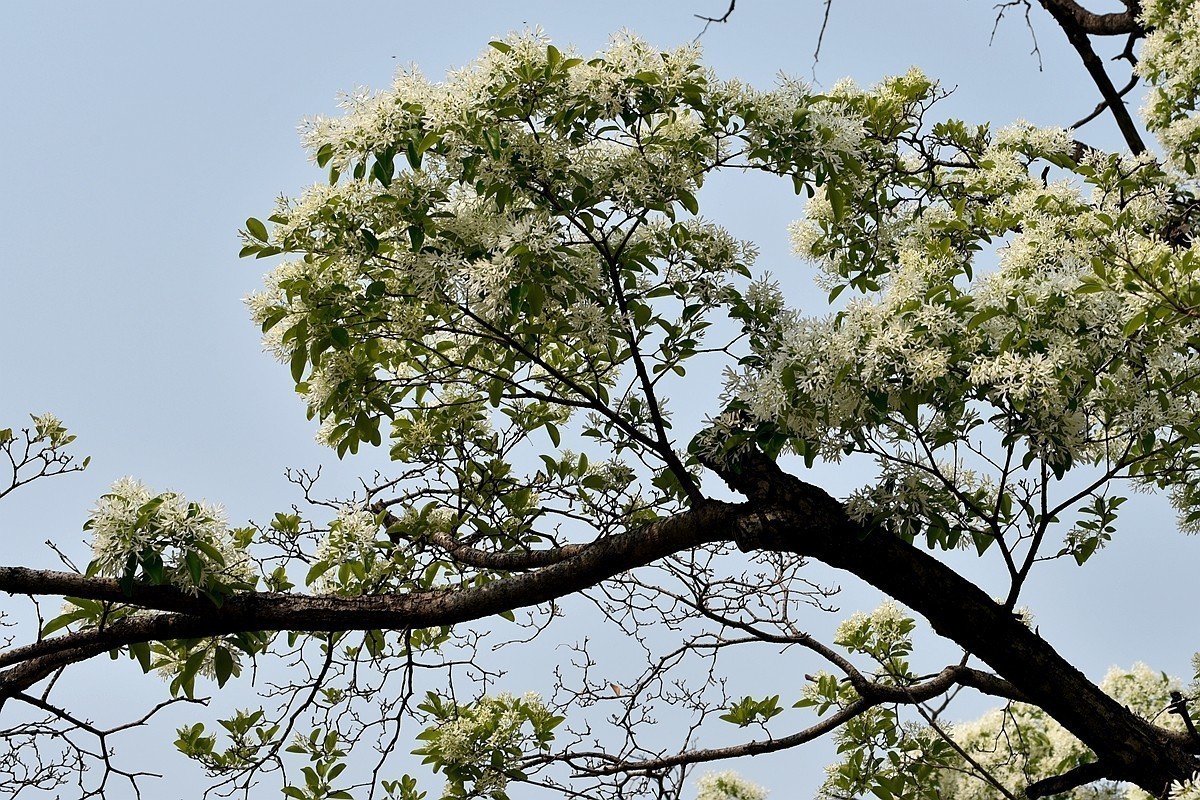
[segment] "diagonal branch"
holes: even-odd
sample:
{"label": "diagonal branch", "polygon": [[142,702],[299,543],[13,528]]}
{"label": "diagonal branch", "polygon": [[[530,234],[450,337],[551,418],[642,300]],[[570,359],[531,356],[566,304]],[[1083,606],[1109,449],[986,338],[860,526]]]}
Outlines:
{"label": "diagonal branch", "polygon": [[1187,780],[1194,770],[1193,745],[1141,719],[1107,695],[1045,641],[975,585],[926,552],[897,537],[871,531],[848,517],[843,505],[819,488],[783,472],[779,466],[760,452],[751,449],[724,464],[709,464],[732,488],[762,502],[756,515],[741,517],[737,543],[744,551],[757,549],[795,553],[850,572],[927,618],[935,632],[959,644],[1019,689],[1089,747],[1107,767],[1107,777],[1132,782],[1155,791],[1173,781]]}
{"label": "diagonal branch", "polygon": [[1064,773],[1034,782],[1025,789],[1025,797],[1033,799],[1058,795],[1079,787],[1101,780],[1109,776],[1103,762],[1090,762],[1071,769]]}
{"label": "diagonal branch", "polygon": [[[692,750],[660,758],[630,763],[622,763],[586,770],[587,775],[610,775],[620,773],[651,773],[674,767],[782,751],[808,742],[836,729],[882,702],[860,698],[830,716],[811,726],[788,736],[764,741],[753,741],[727,747]],[[600,754],[587,753],[582,755],[596,757]]]}
{"label": "diagonal branch", "polygon": [[1016,692],[998,679],[976,670],[954,665],[947,667],[930,679],[906,687],[870,682],[852,668],[851,681],[860,697],[832,715],[811,726],[788,736],[764,741],[753,741],[727,747],[691,750],[664,757],[637,762],[617,763],[586,770],[589,774],[599,775],[651,773],[674,767],[780,751],[798,746],[820,737],[876,706],[884,704],[918,704],[943,694],[955,685],[988,686],[1004,697]]}
{"label": "diagonal branch", "polygon": [[[1146,147],[1120,93],[1116,88],[1090,42],[1087,13],[1071,0],[1039,0],[1043,7],[1053,16],[1080,57],[1111,112],[1129,148],[1135,155],[1144,152]],[[1129,33],[1129,29],[1113,30],[1114,33]],[[1132,16],[1131,12],[1126,12],[1123,16]]]}
{"label": "diagonal branch", "polygon": [[1129,34],[1144,35],[1144,30],[1138,21],[1136,13],[1131,9],[1121,12],[1097,14],[1086,9],[1074,0],[1039,0],[1056,19],[1067,19],[1076,28],[1089,35],[1107,36]]}

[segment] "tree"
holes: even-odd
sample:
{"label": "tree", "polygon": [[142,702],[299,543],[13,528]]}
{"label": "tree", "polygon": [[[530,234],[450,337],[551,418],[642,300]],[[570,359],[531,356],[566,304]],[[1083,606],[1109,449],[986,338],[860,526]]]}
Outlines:
{"label": "tree", "polygon": [[[1197,286],[1193,277],[1200,17],[1190,4],[1161,2],[1105,16],[1046,0],[1125,135],[1131,154],[1096,152],[1063,131],[938,120],[941,89],[917,70],[866,90],[843,83],[820,95],[792,80],[764,92],[708,73],[694,45],[663,53],[627,35],[590,60],[529,34],[495,42],[478,62],[437,85],[404,71],[389,92],[349,97],[344,118],[313,120],[306,138],[328,180],[245,226],[243,256],[286,256],[251,309],[339,457],[387,442],[396,472],[377,476],[350,502],[321,499],[309,475],[295,476],[313,510],[282,512],[261,528],[231,529],[218,509],[123,480],[91,512],[92,563],[77,572],[0,567],[0,590],[65,600],[61,613],[37,619],[37,633],[0,653],[0,698],[17,719],[4,732],[8,792],[54,787],[91,762],[102,766],[96,793],[129,772],[108,755],[112,736],[52,700],[59,671],[107,652],[171,679],[161,708],[194,700],[202,680],[221,686],[277,658],[294,668],[262,704],[222,718],[219,737],[200,723],[179,729],[177,745],[228,792],[244,791],[278,769],[286,797],[421,796],[414,780],[389,766],[406,720],[423,725],[415,751],[446,778],[445,796],[501,796],[519,781],[586,796],[679,795],[687,767],[742,755],[780,751],[836,730],[847,753],[824,790],[828,796],[1049,796],[1122,781],[1159,797],[1193,777],[1200,747],[1183,690],[1139,667],[1097,686],[1068,662],[1017,611],[1032,568],[1057,557],[1084,563],[1115,534],[1125,484],[1169,491],[1186,527],[1197,523]],[[699,216],[701,184],[718,171],[754,170],[787,178],[808,201],[793,238],[829,292],[829,315],[804,317],[754,264],[754,247]],[[514,639],[532,638],[562,612],[603,621],[646,649],[646,664],[632,680],[610,682],[585,644],[551,697],[488,692],[494,676],[479,642],[484,628],[519,622]],[[802,571],[810,559],[847,571],[890,595],[964,650],[962,659],[929,676],[911,668],[913,620],[894,604],[846,620],[830,644],[806,634],[798,610],[826,599]],[[719,676],[729,653],[804,649],[826,664],[789,697],[728,697]],[[1151,83],[1146,126],[1161,139],[1164,157],[1149,154],[1090,42],[1105,34],[1141,41],[1138,73]],[[67,429],[49,415],[0,438],[12,464],[11,487],[72,468]],[[816,460],[876,464],[869,485],[842,502],[801,477]],[[963,547],[1003,565],[1009,592],[995,600],[947,564],[946,554]],[[665,401],[725,369],[720,408],[707,420],[680,420]],[[960,687],[1008,700],[1005,710],[955,734],[944,720]],[[701,787],[707,797],[756,796],[732,775],[712,775]],[[350,747],[381,749],[370,773],[345,772]],[[819,717],[790,735],[778,733],[792,702]],[[715,747],[730,725],[770,733]],[[663,742],[656,715],[675,713],[681,733]]]}

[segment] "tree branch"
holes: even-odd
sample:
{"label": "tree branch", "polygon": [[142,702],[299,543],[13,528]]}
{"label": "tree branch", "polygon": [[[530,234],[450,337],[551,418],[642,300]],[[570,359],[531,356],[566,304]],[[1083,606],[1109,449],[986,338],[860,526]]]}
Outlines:
{"label": "tree branch", "polygon": [[[989,693],[1008,697],[1019,692],[1002,680],[970,668],[952,664],[932,678],[906,687],[850,679],[861,697],[831,716],[807,728],[785,737],[763,741],[754,741],[722,748],[698,749],[660,758],[638,762],[616,764],[589,771],[590,774],[609,775],[620,773],[638,774],[658,771],[673,767],[780,751],[801,745],[819,737],[872,708],[884,704],[919,704],[944,693],[955,685],[985,686],[993,690]],[[854,677],[863,678],[856,670],[852,670]]]}
{"label": "tree branch", "polygon": [[[1088,114],[1068,127],[1071,130],[1077,130],[1103,113],[1109,106],[1108,100],[1104,99]],[[1117,96],[1122,98],[1126,95],[1136,86],[1139,81],[1139,77],[1135,72],[1125,87],[1118,91]]]}
{"label": "tree branch", "polygon": [[927,553],[897,537],[870,531],[848,517],[842,504],[819,488],[787,474],[761,452],[740,453],[730,464],[710,464],[737,491],[765,500],[752,515],[741,516],[737,541],[740,548],[788,551],[852,573],[925,617],[937,633],[963,646],[1019,689],[1089,747],[1107,767],[1105,777],[1155,788],[1190,778],[1195,762],[1187,747],[1162,730],[1142,720],[1105,693],[1035,633],[969,581]]}
{"label": "tree branch", "polygon": [[1073,27],[1086,34],[1104,36],[1130,34],[1144,34],[1144,30],[1138,21],[1135,11],[1118,12],[1099,14],[1089,11],[1073,0],[1038,0],[1062,24],[1063,19],[1069,20]]}
{"label": "tree branch", "polygon": [[781,751],[809,742],[837,728],[882,702],[860,698],[832,715],[803,730],[785,737],[763,741],[753,741],[728,747],[692,750],[665,757],[638,762],[619,764],[587,770],[588,775],[610,775],[620,773],[650,773],[674,767]]}
{"label": "tree branch", "polygon": [[169,587],[135,587],[130,595],[123,594],[116,580],[10,567],[0,569],[0,590],[12,593],[73,596],[131,604],[168,613],[140,614],[117,619],[100,630],[87,630],[47,639],[0,654],[0,666],[13,665],[0,675],[0,699],[24,690],[62,666],[137,642],[210,637],[250,631],[327,631],[389,629],[414,629],[453,624],[547,602],[581,590],[626,571],[703,544],[730,539],[740,507],[709,500],[702,505],[650,525],[641,531],[596,540],[576,555],[536,571],[465,589],[417,591],[402,595],[378,595],[355,597],[269,593],[248,593],[231,596],[218,608],[205,598],[196,598]]}
{"label": "tree branch", "polygon": [[[1107,73],[1101,60],[1092,47],[1088,34],[1092,32],[1087,25],[1099,25],[1098,15],[1090,15],[1071,0],[1038,0],[1055,19],[1078,54],[1110,110],[1129,148],[1135,155],[1144,152],[1146,148],[1139,131],[1123,101],[1121,94],[1115,87]],[[1132,29],[1121,28],[1110,31],[1114,33],[1130,33]],[[1133,17],[1131,12],[1127,12],[1121,16]]]}
{"label": "tree branch", "polygon": [[1026,788],[1025,795],[1032,800],[1039,798],[1057,795],[1108,777],[1106,767],[1098,761],[1081,765],[1061,774],[1037,781]]}

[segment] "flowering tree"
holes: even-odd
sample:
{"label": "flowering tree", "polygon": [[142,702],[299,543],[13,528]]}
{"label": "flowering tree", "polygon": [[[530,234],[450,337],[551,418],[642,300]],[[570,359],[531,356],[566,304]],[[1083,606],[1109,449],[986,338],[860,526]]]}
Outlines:
{"label": "flowering tree", "polygon": [[[1116,533],[1124,485],[1168,491],[1187,529],[1200,523],[1195,473],[1200,466],[1200,293],[1191,228],[1196,211],[1200,9],[1171,0],[1094,15],[1069,0],[1043,0],[1092,74],[1130,152],[1094,151],[1066,131],[939,120],[939,86],[916,70],[866,89],[842,82],[823,94],[787,79],[768,92],[710,74],[693,45],[663,53],[626,34],[590,59],[531,35],[509,37],[439,84],[402,71],[389,91],[348,97],[344,117],[311,121],[306,142],[328,179],[245,226],[243,256],[286,257],[250,303],[268,348],[287,364],[323,440],[343,458],[386,443],[395,469],[365,482],[356,498],[325,500],[307,473],[294,477],[312,507],[279,514],[260,528],[231,529],[219,509],[123,480],[90,513],[93,561],[74,573],[0,567],[0,590],[65,599],[61,613],[40,616],[30,641],[0,650],[0,701],[18,720],[2,731],[4,790],[53,789],[73,776],[91,794],[139,777],[110,754],[111,736],[53,701],[61,670],[106,652],[169,678],[167,698],[134,723],[275,660],[291,668],[257,705],[178,730],[177,747],[211,774],[215,793],[245,793],[275,771],[288,798],[421,797],[430,787],[397,770],[391,757],[405,737],[444,780],[443,797],[504,797],[518,783],[585,797],[679,796],[689,767],[741,756],[782,751],[834,732],[844,754],[821,791],[839,797],[1188,796],[1200,749],[1185,689],[1139,665],[1096,685],[1058,654],[1017,609],[1032,569],[1053,558],[1085,562]],[[786,178],[807,201],[792,238],[830,296],[827,315],[804,316],[754,263],[755,248],[699,214],[701,185],[718,170],[754,170]],[[579,643],[544,695],[502,693],[482,643],[497,627],[524,649],[563,612],[638,647],[637,667],[603,660],[607,646]],[[910,666],[915,620],[894,603],[846,620],[829,643],[806,634],[802,606],[821,608],[827,592],[804,577],[809,560],[847,571],[888,594],[962,649],[963,658],[930,675]],[[14,487],[73,467],[66,428],[46,415],[25,432],[0,431]],[[1123,34],[1150,89],[1145,118],[1163,153],[1148,152],[1090,39]],[[729,658],[767,652],[798,674],[771,697],[731,697],[720,675]],[[999,561],[1009,580],[1005,596],[992,598],[942,559],[957,548]],[[798,470],[817,461],[847,462],[871,477],[849,499],[835,500]],[[1008,703],[979,722],[952,728],[948,701],[965,687]],[[701,778],[702,798],[760,798],[762,791],[727,772]],[[725,370],[718,407],[666,402]],[[351,747],[378,757],[347,772]]]}

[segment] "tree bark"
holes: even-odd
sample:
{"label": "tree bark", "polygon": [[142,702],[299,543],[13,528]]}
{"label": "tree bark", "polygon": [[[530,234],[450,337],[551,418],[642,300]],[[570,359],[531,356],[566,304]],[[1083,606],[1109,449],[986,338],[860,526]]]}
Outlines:
{"label": "tree bark", "polygon": [[1042,638],[968,580],[922,550],[893,536],[870,532],[848,517],[842,504],[821,489],[782,472],[776,464],[759,453],[751,453],[735,470],[725,469],[722,476],[734,488],[749,495],[756,513],[744,516],[737,541],[744,550],[762,549],[792,552],[850,572],[925,617],[937,633],[957,643],[987,664],[1088,746],[1097,756],[1105,778],[1132,783],[1162,797],[1172,781],[1188,780],[1196,770],[1198,746],[1187,737],[1157,727],[1139,718],[1102,691]]}

